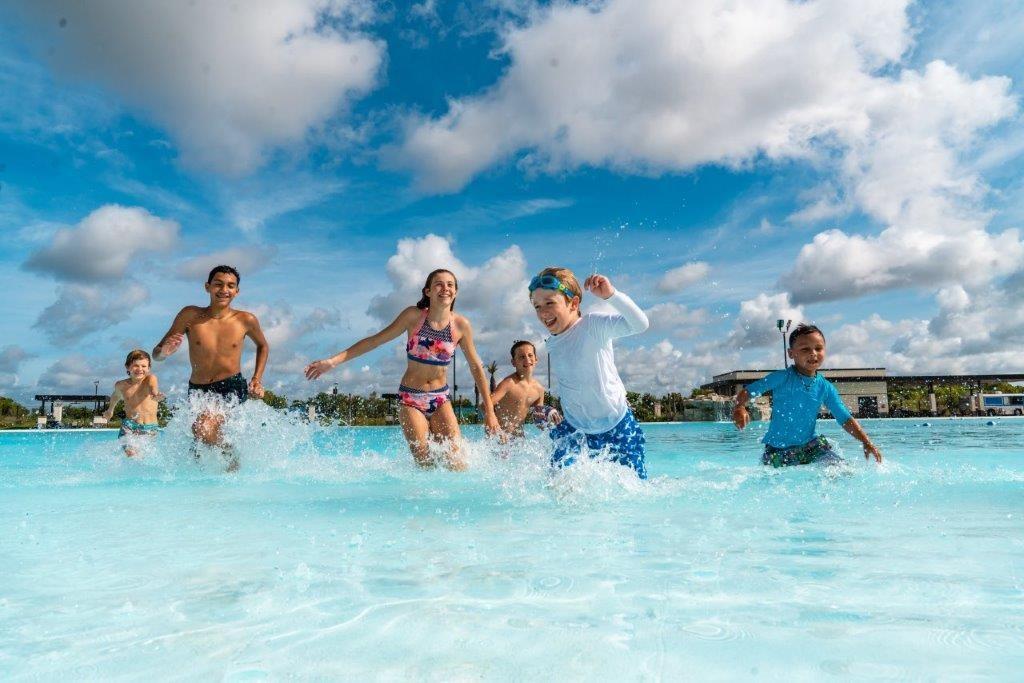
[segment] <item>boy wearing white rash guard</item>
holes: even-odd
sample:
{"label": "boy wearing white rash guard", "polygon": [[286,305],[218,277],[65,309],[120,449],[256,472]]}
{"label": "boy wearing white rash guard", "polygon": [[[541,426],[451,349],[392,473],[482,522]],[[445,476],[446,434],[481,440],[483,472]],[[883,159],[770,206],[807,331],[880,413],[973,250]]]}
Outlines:
{"label": "boy wearing white rash guard", "polygon": [[552,363],[557,375],[557,392],[562,405],[563,421],[549,433],[555,445],[551,464],[560,467],[570,465],[586,444],[591,457],[606,448],[614,461],[633,468],[640,478],[646,478],[645,459],[645,437],[627,403],[625,390],[614,363],[612,339],[646,331],[649,324],[645,313],[624,293],[616,291],[607,277],[595,274],[585,280],[585,288],[607,302],[617,311],[613,314],[590,313],[583,317],[580,311],[582,289],[572,271],[564,268],[547,268],[531,280],[529,291],[538,318],[552,334],[546,341]]}

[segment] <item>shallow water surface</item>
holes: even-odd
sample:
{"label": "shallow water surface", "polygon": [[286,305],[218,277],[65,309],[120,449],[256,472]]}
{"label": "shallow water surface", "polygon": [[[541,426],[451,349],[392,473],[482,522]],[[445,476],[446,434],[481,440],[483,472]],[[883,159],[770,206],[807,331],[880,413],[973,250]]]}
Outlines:
{"label": "shallow water surface", "polygon": [[1016,678],[1024,658],[1024,420],[884,420],[866,420],[864,425],[888,458],[882,466],[865,462],[856,443],[830,422],[819,425],[846,452],[847,467],[773,470],[758,465],[763,423],[740,433],[728,424],[647,425],[649,482],[639,482],[628,468],[591,460],[553,475],[546,468],[545,436],[504,449],[487,446],[475,428],[466,428],[471,471],[417,470],[396,428],[321,428],[288,421],[261,405],[249,404],[228,429],[243,463],[240,472],[225,475],[212,452],[190,457],[187,424],[171,424],[136,462],[122,457],[113,432],[0,433],[0,675],[3,679],[106,678],[210,679],[361,678],[452,680],[786,678]]}

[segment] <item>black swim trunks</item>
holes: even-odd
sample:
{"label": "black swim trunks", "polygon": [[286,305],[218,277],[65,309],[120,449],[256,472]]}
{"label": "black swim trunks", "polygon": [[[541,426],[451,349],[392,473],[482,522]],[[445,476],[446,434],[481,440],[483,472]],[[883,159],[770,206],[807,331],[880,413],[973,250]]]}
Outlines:
{"label": "black swim trunks", "polygon": [[208,384],[195,384],[189,381],[188,390],[189,395],[196,393],[212,393],[220,396],[224,398],[234,397],[240,404],[247,400],[249,395],[248,384],[240,372],[239,374]]}

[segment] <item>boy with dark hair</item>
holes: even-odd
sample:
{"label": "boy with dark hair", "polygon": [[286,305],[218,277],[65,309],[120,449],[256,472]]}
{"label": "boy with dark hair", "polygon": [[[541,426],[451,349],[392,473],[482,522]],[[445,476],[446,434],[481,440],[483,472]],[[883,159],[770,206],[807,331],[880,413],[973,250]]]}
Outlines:
{"label": "boy with dark hair", "polygon": [[[185,306],[176,316],[170,328],[153,350],[153,357],[160,362],[176,352],[186,336],[192,370],[189,382],[189,395],[206,395],[218,397],[222,406],[217,409],[206,409],[199,415],[192,428],[194,436],[208,445],[223,445],[221,431],[227,405],[242,403],[251,395],[260,398],[263,394],[262,377],[269,354],[269,347],[255,314],[231,308],[231,304],[239,292],[240,275],[232,266],[218,265],[210,271],[205,287],[210,303],[205,306]],[[256,344],[256,362],[252,378],[247,383],[241,373],[241,355],[246,336]],[[237,461],[233,457],[229,459],[229,469],[237,468]]]}
{"label": "boy with dark hair", "polygon": [[823,462],[837,462],[842,460],[833,450],[825,438],[816,434],[816,422],[820,406],[824,403],[839,424],[863,445],[865,459],[873,456],[877,462],[882,462],[882,455],[847,409],[833,384],[817,372],[825,358],[826,347],[823,333],[817,326],[800,324],[790,333],[788,354],[794,364],[787,369],[776,371],[740,390],[733,413],[734,424],[741,430],[751,421],[746,406],[751,397],[771,391],[773,395],[773,406],[769,429],[763,440],[765,447],[762,463],[776,467]]}
{"label": "boy with dark hair", "polygon": [[514,372],[502,380],[497,386],[492,394],[492,400],[499,423],[503,431],[511,437],[524,437],[523,425],[529,416],[539,427],[544,428],[550,423],[558,424],[562,418],[554,408],[544,405],[544,388],[532,375],[537,362],[536,350],[532,342],[520,340],[513,344],[510,351]]}
{"label": "boy with dark hair", "polygon": [[125,417],[122,421],[118,436],[126,455],[133,458],[137,453],[132,437],[143,436],[150,437],[155,436],[159,428],[157,417],[157,404],[165,398],[159,391],[157,377],[151,373],[151,359],[149,354],[140,349],[135,349],[128,354],[124,364],[129,378],[117,381],[109,400],[107,409],[102,416],[105,421],[110,420],[118,403],[123,400],[124,404]]}

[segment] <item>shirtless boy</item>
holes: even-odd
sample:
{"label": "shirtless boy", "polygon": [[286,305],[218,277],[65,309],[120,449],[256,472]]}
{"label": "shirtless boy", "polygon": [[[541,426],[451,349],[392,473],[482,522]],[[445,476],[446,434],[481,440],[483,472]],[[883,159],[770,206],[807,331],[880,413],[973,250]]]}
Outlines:
{"label": "shirtless boy", "polygon": [[[124,365],[130,377],[116,382],[106,410],[101,417],[109,422],[118,403],[123,400],[125,415],[118,435],[120,440],[130,436],[155,436],[159,428],[157,417],[157,404],[165,398],[159,391],[157,377],[150,372],[151,364],[150,354],[140,349],[135,349],[128,354]],[[125,453],[129,457],[137,456],[137,451],[129,438],[121,442]]]}
{"label": "shirtless boy", "polygon": [[516,371],[500,381],[492,395],[496,415],[503,431],[511,437],[524,437],[523,424],[529,416],[540,426],[545,426],[549,422],[556,424],[561,421],[561,416],[553,409],[543,405],[545,389],[533,376],[533,370],[537,363],[536,350],[530,341],[516,341],[511,348],[512,363]]}
{"label": "shirtless boy", "polygon": [[[153,350],[153,357],[159,362],[174,354],[187,336],[191,373],[188,392],[190,397],[201,393],[216,396],[230,403],[243,403],[251,395],[260,399],[263,395],[262,378],[269,354],[269,347],[255,314],[231,308],[231,304],[239,292],[240,275],[232,266],[220,265],[211,270],[205,286],[210,298],[208,306],[186,306],[176,316],[169,330]],[[225,416],[224,410],[206,409],[198,417],[191,428],[195,437],[208,445],[223,445],[221,431]],[[241,373],[241,359],[243,344],[247,336],[256,344],[256,362],[252,378],[247,383]],[[230,463],[235,468],[237,460]]]}

